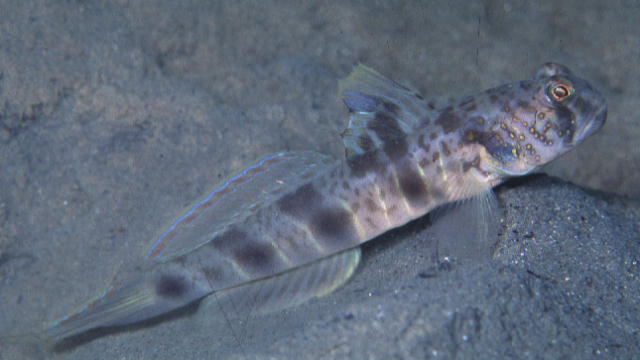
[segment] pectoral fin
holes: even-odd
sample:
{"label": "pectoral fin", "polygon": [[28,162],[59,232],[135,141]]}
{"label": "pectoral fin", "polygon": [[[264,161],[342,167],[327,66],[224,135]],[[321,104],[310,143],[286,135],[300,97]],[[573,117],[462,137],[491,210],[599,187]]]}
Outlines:
{"label": "pectoral fin", "polygon": [[474,261],[485,261],[491,259],[500,225],[501,212],[494,192],[488,189],[464,200],[442,206],[430,214],[433,224],[429,230],[435,237],[438,243],[437,248],[439,256],[451,257],[461,262]]}

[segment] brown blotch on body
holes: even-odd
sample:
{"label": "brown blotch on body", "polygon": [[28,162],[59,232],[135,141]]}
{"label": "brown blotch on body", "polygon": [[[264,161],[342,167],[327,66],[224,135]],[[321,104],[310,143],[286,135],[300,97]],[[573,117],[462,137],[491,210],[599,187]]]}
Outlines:
{"label": "brown blotch on body", "polygon": [[380,158],[377,151],[373,151],[353,156],[347,159],[347,165],[350,169],[354,177],[360,178],[364,177],[370,172],[383,173],[385,168],[384,163]]}
{"label": "brown blotch on body", "polygon": [[317,239],[322,240],[333,246],[344,244],[350,244],[354,245],[357,244],[355,227],[353,221],[353,214],[341,207],[326,207],[311,215],[309,227],[311,232]]}
{"label": "brown blotch on body", "polygon": [[365,204],[370,213],[374,213],[379,211],[380,210],[378,206],[373,199],[369,198],[366,198],[365,200]]}
{"label": "brown blotch on body", "polygon": [[229,229],[222,234],[214,238],[209,244],[211,246],[223,253],[228,253],[239,246],[243,246],[251,241],[248,237],[246,233],[233,226],[232,225]]}
{"label": "brown blotch on body", "polygon": [[403,157],[407,154],[408,150],[408,145],[405,138],[397,138],[396,139],[390,140],[383,145],[383,150],[388,157],[392,160],[397,160]]}
{"label": "brown blotch on body", "polygon": [[306,213],[306,209],[312,204],[319,204],[322,200],[322,195],[316,190],[312,184],[308,183],[300,187],[295,191],[282,197],[277,203],[280,210],[294,217],[298,217],[302,213]]}
{"label": "brown blotch on body", "polygon": [[[382,102],[385,109],[387,111],[394,115],[398,115],[399,113],[399,108],[395,103],[387,101],[384,101]],[[405,90],[407,90],[406,87]]]}
{"label": "brown blotch on body", "polygon": [[437,125],[441,126],[445,134],[450,133],[462,127],[464,124],[461,118],[454,114],[451,108],[449,108],[441,112],[435,122]]}
{"label": "brown blotch on body", "polygon": [[469,143],[475,141],[477,137],[476,134],[476,132],[472,130],[469,130],[464,133],[462,138],[464,142]]}
{"label": "brown blotch on body", "polygon": [[174,299],[182,297],[188,292],[188,286],[184,277],[180,276],[163,274],[159,279],[156,284],[155,290],[157,295],[163,298],[167,298]]}
{"label": "brown blotch on body", "polygon": [[462,167],[463,172],[467,172],[472,168],[476,168],[479,166],[480,162],[480,158],[481,157],[477,156],[472,161],[468,162],[463,162]]}
{"label": "brown blotch on body", "polygon": [[538,110],[528,102],[527,102],[523,100],[518,100],[517,102],[517,106],[525,111],[525,112],[534,113]]}
{"label": "brown blotch on body", "polygon": [[373,120],[368,122],[368,128],[374,131],[381,140],[385,142],[392,139],[396,139],[404,136],[405,134],[400,127],[396,119],[390,116],[383,112],[377,112]]}
{"label": "brown blotch on body", "polygon": [[403,195],[412,207],[423,205],[428,201],[428,194],[427,187],[418,172],[410,168],[405,168],[398,177],[398,182]]}
{"label": "brown blotch on body", "polygon": [[423,148],[424,149],[428,152],[429,151],[427,147],[429,147],[429,145],[426,141],[425,136],[425,134],[421,134],[418,138],[418,143],[419,147]]}
{"label": "brown blotch on body", "polygon": [[443,152],[444,155],[448,157],[449,156],[451,155],[451,152],[449,148],[447,143],[444,141],[442,141],[441,144],[441,148]]}
{"label": "brown blotch on body", "polygon": [[275,249],[270,245],[262,243],[253,242],[253,243],[246,244],[235,251],[233,257],[236,262],[245,269],[250,269],[255,272],[266,273],[275,265],[275,260],[276,256]]}

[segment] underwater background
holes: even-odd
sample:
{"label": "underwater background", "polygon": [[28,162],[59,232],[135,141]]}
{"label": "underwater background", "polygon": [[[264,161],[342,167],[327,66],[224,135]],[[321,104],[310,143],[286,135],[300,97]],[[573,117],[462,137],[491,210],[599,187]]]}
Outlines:
{"label": "underwater background", "polygon": [[382,236],[364,247],[363,262],[350,283],[327,296],[277,314],[236,319],[210,299],[173,316],[121,331],[88,334],[48,352],[0,341],[0,359],[45,358],[69,359],[334,358],[636,358],[640,341],[640,126],[640,1],[565,1],[561,2],[491,1],[351,1],[241,1],[231,2],[181,1],[31,2],[0,0],[0,219],[0,334],[28,332],[65,314],[103,290],[122,266],[139,260],[153,237],[191,202],[255,160],[285,150],[312,150],[340,157],[345,153],[340,136],[347,123],[347,111],[337,95],[337,79],[347,76],[354,64],[363,63],[441,104],[509,82],[533,77],[543,62],[560,62],[588,81],[608,99],[608,119],[602,131],[544,169],[544,173],[506,184],[496,190],[505,214],[493,261],[481,264],[443,263],[433,252],[435,241],[426,218]]}

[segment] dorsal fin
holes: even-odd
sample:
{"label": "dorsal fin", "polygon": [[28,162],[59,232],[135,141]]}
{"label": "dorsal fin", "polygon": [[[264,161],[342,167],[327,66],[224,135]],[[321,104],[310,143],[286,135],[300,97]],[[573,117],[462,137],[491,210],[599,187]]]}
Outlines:
{"label": "dorsal fin", "polygon": [[228,226],[245,218],[275,200],[278,194],[284,190],[294,188],[313,177],[321,169],[333,161],[331,157],[313,152],[290,152],[282,153],[266,158],[226,181],[222,186],[210,193],[187,209],[184,215],[179,218],[157,237],[146,253],[146,259],[151,259],[155,261],[165,261],[187,253],[209,242],[218,234],[222,233]]}
{"label": "dorsal fin", "polygon": [[434,106],[430,105],[418,94],[395,82],[386,78],[374,70],[361,64],[356,66],[348,77],[339,81],[339,93],[351,113],[348,127],[342,135],[347,154],[347,156],[366,152],[382,146],[386,142],[405,136],[425,121],[434,118],[435,113]]}

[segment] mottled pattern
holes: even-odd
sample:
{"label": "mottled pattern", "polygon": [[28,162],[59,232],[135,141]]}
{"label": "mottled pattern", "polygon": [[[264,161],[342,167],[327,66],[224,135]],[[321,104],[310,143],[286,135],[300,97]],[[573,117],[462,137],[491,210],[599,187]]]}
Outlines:
{"label": "mottled pattern", "polygon": [[[199,202],[161,234],[146,254],[152,266],[144,266],[141,277],[115,284],[80,310],[52,324],[46,332],[52,336],[65,336],[97,325],[127,323],[131,318],[142,319],[165,312],[211,293],[239,287],[245,291],[256,280],[317,278],[319,284],[290,284],[284,293],[296,302],[329,291],[346,280],[357,264],[359,253],[341,253],[426,213],[440,205],[484,194],[510,176],[526,174],[574,147],[602,126],[606,117],[606,101],[586,81],[577,77],[560,65],[546,64],[533,79],[505,85],[468,97],[437,111],[414,92],[363,66],[357,67],[350,77],[340,82],[340,93],[350,113],[349,126],[343,135],[348,158],[336,162],[316,153],[285,153],[267,158],[233,178]],[[278,297],[270,284],[268,297]],[[334,267],[345,262],[343,271]],[[336,254],[348,254],[338,259]]]}

